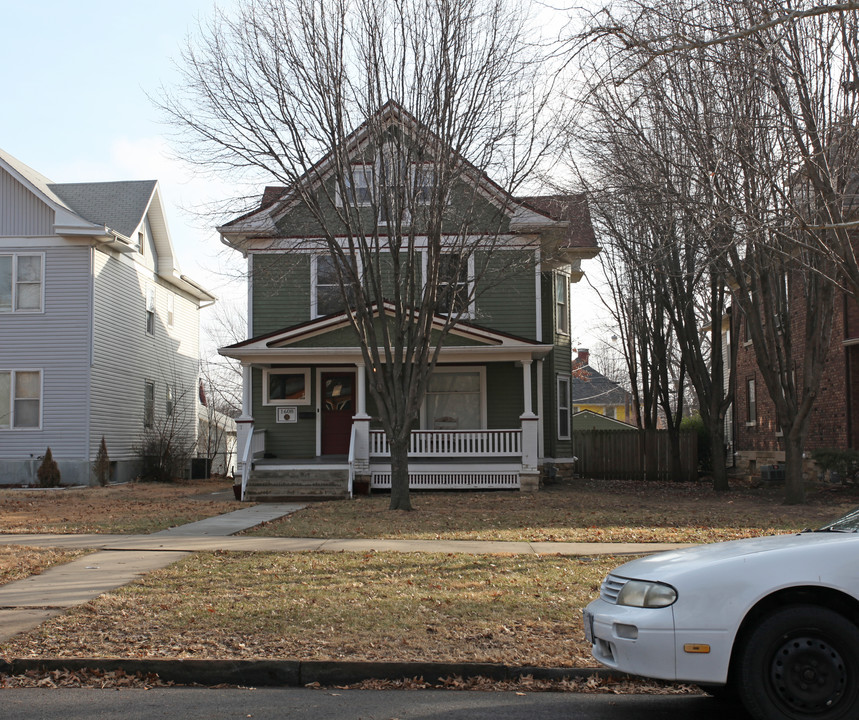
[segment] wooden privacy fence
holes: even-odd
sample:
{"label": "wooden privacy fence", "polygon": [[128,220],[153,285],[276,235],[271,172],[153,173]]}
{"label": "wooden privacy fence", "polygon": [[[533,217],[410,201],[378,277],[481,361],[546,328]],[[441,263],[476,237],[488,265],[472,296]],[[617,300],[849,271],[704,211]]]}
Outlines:
{"label": "wooden privacy fence", "polygon": [[[576,472],[582,477],[609,479],[651,480],[669,480],[670,456],[672,450],[668,430],[639,430],[634,428],[630,430],[579,430],[573,432],[573,454],[577,457]],[[693,432],[680,432],[680,480],[696,480],[698,460],[697,447],[697,435]]]}

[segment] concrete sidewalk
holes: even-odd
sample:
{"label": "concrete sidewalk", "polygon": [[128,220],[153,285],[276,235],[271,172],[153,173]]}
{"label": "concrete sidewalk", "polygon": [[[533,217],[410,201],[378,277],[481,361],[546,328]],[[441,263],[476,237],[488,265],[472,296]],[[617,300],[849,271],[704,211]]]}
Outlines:
{"label": "concrete sidewalk", "polygon": [[148,535],[74,535],[28,534],[0,535],[0,545],[11,545],[79,549],[94,549],[98,551],[64,565],[53,567],[41,574],[0,586],[0,641],[33,628],[71,607],[85,603],[101,594],[127,584],[153,570],[160,569],[194,552],[219,550],[253,552],[410,552],[428,553],[561,555],[576,556],[646,554],[687,546],[678,544],[511,542],[436,540],[350,539],[232,537],[236,533],[295,512],[304,506],[296,504],[262,504]]}

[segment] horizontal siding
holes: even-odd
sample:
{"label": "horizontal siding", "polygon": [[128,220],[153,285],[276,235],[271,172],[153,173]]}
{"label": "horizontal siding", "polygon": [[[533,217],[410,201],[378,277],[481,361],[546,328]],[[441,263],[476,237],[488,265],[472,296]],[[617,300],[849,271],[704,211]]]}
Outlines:
{"label": "horizontal siding", "polygon": [[[0,369],[41,369],[43,374],[42,430],[0,431],[0,458],[17,458],[43,454],[49,445],[57,459],[86,458],[87,392],[89,376],[89,281],[90,247],[54,247],[45,249],[44,277],[45,287],[43,313],[0,313]],[[28,242],[21,251],[40,251]]]}
{"label": "horizontal siding", "polygon": [[[499,249],[494,252],[487,266],[483,280],[485,289],[478,288],[478,296],[476,300],[476,323],[482,326],[506,333],[530,339],[536,339],[536,316],[535,269],[533,263],[533,253]],[[479,273],[483,258],[477,255],[475,272]]]}
{"label": "horizontal siding", "polygon": [[274,254],[253,254],[252,313],[252,335],[258,336],[310,320],[310,255],[301,253],[278,253]]}
{"label": "horizontal siding", "polygon": [[[132,456],[143,435],[144,382],[149,379],[155,386],[155,415],[165,412],[167,384],[174,385],[177,399],[185,401],[179,416],[187,419],[188,432],[196,436],[196,403],[198,380],[199,334],[199,311],[195,303],[154,278],[144,269],[118,257],[96,252],[95,275],[94,363],[92,373],[92,428],[89,451],[94,455],[103,434],[111,459],[124,459]],[[146,333],[146,292],[150,286],[155,287],[155,333],[151,336]],[[174,296],[174,327],[167,326],[167,295]]]}
{"label": "horizontal siding", "polygon": [[54,221],[54,211],[15,179],[6,171],[0,168],[0,236],[11,237],[46,236],[51,234]]}
{"label": "horizontal siding", "polygon": [[279,458],[303,458],[314,457],[316,453],[316,421],[315,412],[317,408],[316,371],[313,367],[310,374],[312,405],[297,405],[299,412],[314,411],[314,417],[310,419],[299,419],[294,423],[276,423],[276,406],[263,406],[262,401],[262,388],[263,372],[257,368],[253,370],[253,390],[252,395],[254,426],[255,430],[266,430],[265,451]]}

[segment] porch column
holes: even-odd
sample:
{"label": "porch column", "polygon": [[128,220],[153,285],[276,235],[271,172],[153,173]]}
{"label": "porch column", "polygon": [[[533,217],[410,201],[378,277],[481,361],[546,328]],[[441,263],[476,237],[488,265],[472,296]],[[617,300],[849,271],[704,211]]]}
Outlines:
{"label": "porch column", "polygon": [[250,365],[242,365],[243,380],[242,397],[242,414],[236,419],[237,443],[236,451],[237,457],[236,475],[233,482],[239,481],[242,486],[242,500],[246,486],[250,462],[246,463],[254,427],[254,420],[252,414],[252,370]]}
{"label": "porch column", "polygon": [[538,433],[539,417],[533,413],[532,406],[531,373],[532,358],[522,359],[523,373],[523,385],[524,393],[523,412],[520,418],[522,430],[522,467],[520,473],[520,490],[524,492],[532,492],[538,489],[539,482],[538,461]]}
{"label": "porch column", "polygon": [[369,431],[370,417],[366,412],[366,369],[364,363],[356,363],[357,376],[356,381],[356,403],[357,411],[353,418],[353,425],[355,429],[355,444],[353,451],[355,479],[359,481],[359,486],[364,487],[365,483],[369,492],[370,471],[369,462]]}

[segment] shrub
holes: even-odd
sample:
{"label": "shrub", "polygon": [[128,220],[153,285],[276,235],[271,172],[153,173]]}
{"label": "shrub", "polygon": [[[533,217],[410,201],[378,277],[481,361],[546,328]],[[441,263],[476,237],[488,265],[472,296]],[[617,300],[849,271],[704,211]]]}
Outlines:
{"label": "shrub", "polygon": [[820,467],[824,473],[829,472],[831,481],[854,481],[859,470],[859,451],[855,450],[821,449],[812,451],[812,458]]}
{"label": "shrub", "polygon": [[94,474],[100,486],[106,486],[110,479],[111,470],[109,457],[104,436],[103,435],[94,464],[93,469]]}
{"label": "shrub", "polygon": [[711,472],[713,468],[709,435],[703,420],[699,413],[682,418],[680,425],[680,430],[695,432],[697,437],[698,461],[698,468],[700,472]]}
{"label": "shrub", "polygon": [[60,485],[61,475],[58,465],[53,458],[51,449],[48,447],[45,455],[38,469],[37,474],[40,487],[57,487]]}

